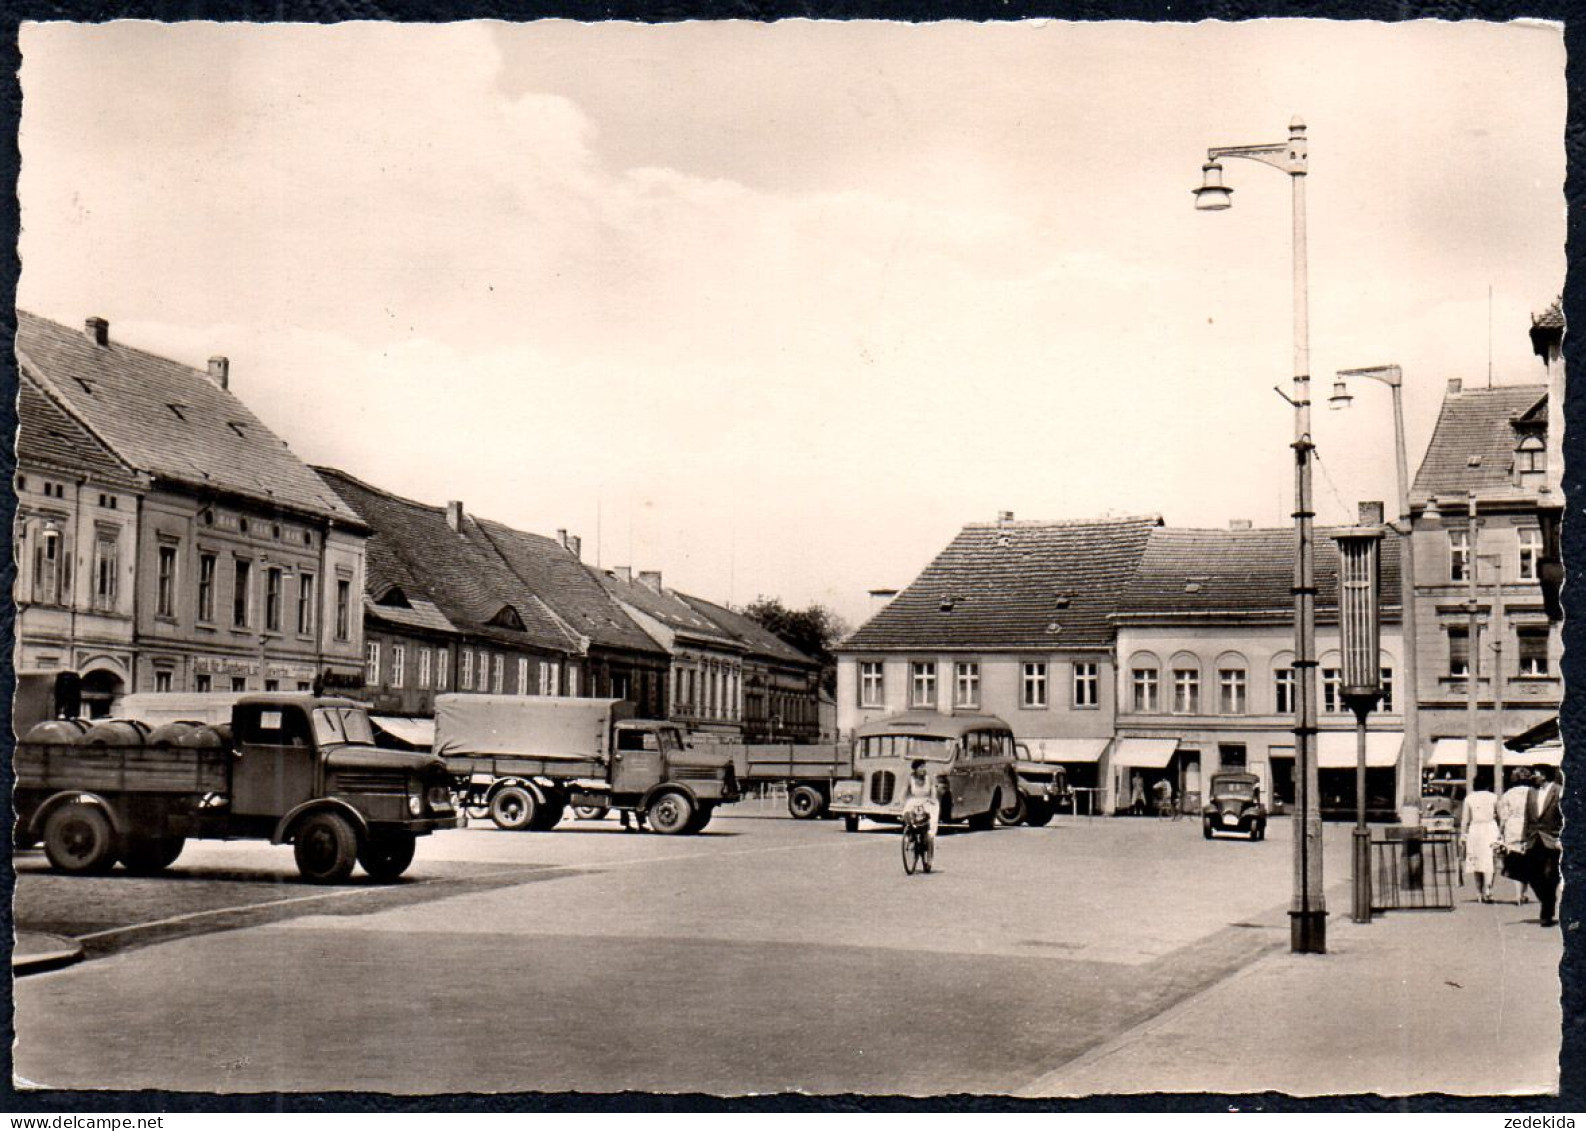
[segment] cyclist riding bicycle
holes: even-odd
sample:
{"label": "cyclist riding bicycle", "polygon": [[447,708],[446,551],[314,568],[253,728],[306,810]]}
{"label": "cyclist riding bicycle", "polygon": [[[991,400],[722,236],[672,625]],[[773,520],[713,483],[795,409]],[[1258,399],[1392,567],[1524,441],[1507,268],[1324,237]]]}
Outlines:
{"label": "cyclist riding bicycle", "polygon": [[934,781],[927,775],[926,764],[922,759],[912,762],[911,774],[906,786],[903,802],[904,818],[914,811],[924,811],[929,817],[926,847],[928,852],[933,850],[939,819],[940,808]]}

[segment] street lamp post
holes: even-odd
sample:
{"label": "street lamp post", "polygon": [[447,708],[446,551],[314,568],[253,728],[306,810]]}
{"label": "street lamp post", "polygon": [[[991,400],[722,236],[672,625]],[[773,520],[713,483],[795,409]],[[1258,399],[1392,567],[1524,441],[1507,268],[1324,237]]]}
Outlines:
{"label": "street lamp post", "polygon": [[1203,185],[1194,191],[1196,208],[1216,212],[1230,207],[1232,190],[1222,184],[1222,158],[1242,158],[1258,161],[1290,175],[1292,190],[1293,338],[1294,363],[1293,394],[1289,399],[1295,410],[1295,490],[1296,556],[1293,591],[1295,606],[1295,756],[1299,813],[1294,844],[1294,879],[1291,906],[1291,950],[1298,953],[1326,953],[1326,911],[1323,884],[1321,828],[1316,750],[1315,593],[1311,459],[1313,443],[1311,438],[1305,185],[1309,152],[1305,124],[1297,117],[1291,121],[1288,140],[1271,144],[1210,148],[1203,170]]}
{"label": "street lamp post", "polygon": [[1347,386],[1347,378],[1360,377],[1378,381],[1388,386],[1392,392],[1399,519],[1392,525],[1400,541],[1400,592],[1402,643],[1401,715],[1403,720],[1404,752],[1399,781],[1397,804],[1401,807],[1418,799],[1423,773],[1419,723],[1419,684],[1418,680],[1413,519],[1409,495],[1409,484],[1402,398],[1402,371],[1398,364],[1338,370],[1329,406],[1335,409],[1347,408],[1353,401]]}
{"label": "street lamp post", "polygon": [[1357,751],[1356,774],[1356,825],[1353,838],[1353,920],[1358,923],[1371,922],[1370,834],[1367,825],[1367,717],[1381,698],[1380,665],[1379,557],[1381,504],[1362,504],[1362,522],[1367,521],[1367,507],[1376,512],[1370,516],[1371,526],[1363,525],[1333,534],[1339,553],[1339,623],[1343,667],[1341,697],[1356,716]]}

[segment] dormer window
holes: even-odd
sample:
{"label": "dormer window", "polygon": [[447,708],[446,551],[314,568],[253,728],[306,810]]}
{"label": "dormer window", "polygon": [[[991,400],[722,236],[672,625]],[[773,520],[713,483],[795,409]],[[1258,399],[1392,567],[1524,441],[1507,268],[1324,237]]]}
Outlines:
{"label": "dormer window", "polygon": [[1539,436],[1531,435],[1522,439],[1516,449],[1516,470],[1520,476],[1545,474],[1547,467],[1547,455],[1544,441]]}
{"label": "dormer window", "polygon": [[515,609],[510,606],[503,606],[501,610],[488,622],[497,626],[520,630],[524,627],[521,618]]}

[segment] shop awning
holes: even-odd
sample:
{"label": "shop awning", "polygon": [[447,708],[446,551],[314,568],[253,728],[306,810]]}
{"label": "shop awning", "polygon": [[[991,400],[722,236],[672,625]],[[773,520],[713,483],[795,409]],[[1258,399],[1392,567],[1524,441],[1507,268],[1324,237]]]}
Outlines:
{"label": "shop awning", "polygon": [[1111,740],[1104,738],[1074,739],[1046,738],[1042,739],[1018,739],[1018,743],[1028,752],[1019,752],[1020,759],[1027,758],[1031,761],[1047,763],[1097,763]]}
{"label": "shop awning", "polygon": [[[1357,734],[1353,731],[1341,732],[1330,731],[1318,733],[1318,769],[1346,769],[1356,767],[1358,759]],[[1403,733],[1391,732],[1368,732],[1366,736],[1366,758],[1368,768],[1388,768],[1396,765],[1403,743]]]}
{"label": "shop awning", "polygon": [[371,716],[370,720],[374,727],[400,742],[416,749],[429,750],[434,747],[434,720],[425,718],[407,718],[384,716]]}
{"label": "shop awning", "polygon": [[1124,738],[1119,741],[1111,764],[1118,767],[1164,768],[1179,746],[1179,738]]}
{"label": "shop awning", "polygon": [[[1544,743],[1523,752],[1505,751],[1504,760],[1506,766],[1560,765],[1563,751],[1561,744]],[[1432,754],[1427,764],[1436,767],[1462,767],[1466,764],[1467,750],[1467,740],[1463,738],[1439,738],[1434,741]],[[1477,761],[1479,766],[1492,766],[1494,762],[1494,739],[1479,739]]]}

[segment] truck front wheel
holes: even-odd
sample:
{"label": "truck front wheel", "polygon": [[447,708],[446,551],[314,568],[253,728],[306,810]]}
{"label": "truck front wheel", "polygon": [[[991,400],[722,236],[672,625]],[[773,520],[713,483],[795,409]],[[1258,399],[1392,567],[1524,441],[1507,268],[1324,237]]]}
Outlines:
{"label": "truck front wheel", "polygon": [[129,873],[143,875],[152,875],[164,870],[179,857],[185,845],[185,838],[177,836],[154,837],[137,836],[128,837],[120,853],[123,865]]}
{"label": "truck front wheel", "polygon": [[105,813],[97,806],[73,802],[52,812],[46,822],[44,832],[45,852],[52,866],[60,871],[77,874],[95,874],[108,872],[117,862],[113,830]]}
{"label": "truck front wheel", "polygon": [[810,785],[796,785],[788,794],[788,808],[793,819],[806,820],[817,818],[824,812],[826,805],[825,799],[820,790]]}
{"label": "truck front wheel", "polygon": [[695,817],[695,806],[687,796],[682,793],[669,791],[658,796],[650,804],[647,811],[648,822],[653,831],[666,835],[678,835],[687,832]]}
{"label": "truck front wheel", "polygon": [[346,819],[333,812],[319,812],[307,816],[297,825],[294,836],[294,853],[297,866],[304,879],[317,883],[337,883],[345,880],[350,874],[358,857],[358,839],[355,831]]}
{"label": "truck front wheel", "polygon": [[492,796],[489,809],[490,817],[499,828],[509,831],[519,831],[529,828],[535,820],[539,806],[537,800],[532,792],[520,786],[508,786],[499,790]]}
{"label": "truck front wheel", "polygon": [[415,854],[416,838],[414,834],[405,832],[395,832],[376,837],[372,835],[356,857],[366,873],[376,881],[391,882],[400,877],[410,865]]}

